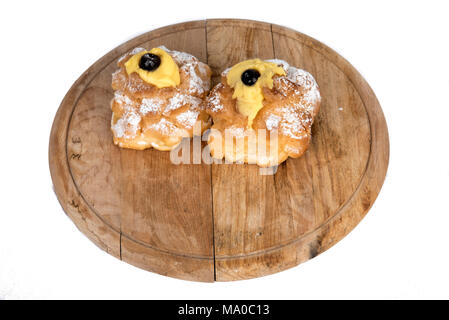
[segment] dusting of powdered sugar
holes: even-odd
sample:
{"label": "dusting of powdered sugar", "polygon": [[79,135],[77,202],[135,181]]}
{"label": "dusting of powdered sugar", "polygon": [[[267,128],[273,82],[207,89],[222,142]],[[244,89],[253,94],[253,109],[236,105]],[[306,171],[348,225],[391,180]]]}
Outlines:
{"label": "dusting of powdered sugar", "polygon": [[207,91],[210,87],[210,81],[203,81],[203,80],[197,73],[194,67],[198,65],[197,61],[194,63],[190,63],[184,64],[181,68],[189,77],[189,85],[188,92],[191,94],[198,94],[200,95]]}
{"label": "dusting of powdered sugar", "polygon": [[296,139],[300,139],[303,135],[304,130],[306,125],[311,124],[311,120],[310,116],[306,116],[303,114],[297,112],[299,111],[295,111],[295,108],[291,106],[286,106],[279,110],[282,114],[281,120],[279,124],[280,129],[283,134],[292,138]]}
{"label": "dusting of powdered sugar", "polygon": [[[134,109],[133,105],[133,101],[127,96],[120,91],[116,91],[114,95],[114,100],[122,106],[124,112],[121,118],[117,120],[115,124],[111,123],[111,127],[114,133],[117,138],[131,138],[135,136],[139,128],[141,117],[139,113]],[[113,115],[112,119],[115,117]]]}
{"label": "dusting of powdered sugar", "polygon": [[165,107],[164,112],[164,114],[167,114],[174,110],[178,109],[187,104],[191,104],[190,108],[193,109],[197,109],[201,103],[202,101],[201,99],[196,97],[179,93],[176,93],[173,97],[169,99],[168,103]]}
{"label": "dusting of powdered sugar", "polygon": [[[214,93],[215,93],[208,101],[210,106],[210,110],[213,112],[217,112],[222,110],[223,109],[223,105],[221,102],[220,95],[214,89]],[[224,84],[220,83],[216,86],[216,90],[224,86],[222,85]]]}
{"label": "dusting of powdered sugar", "polygon": [[203,76],[206,77],[207,73],[206,65],[199,61],[197,58],[190,54],[169,49],[164,46],[159,46],[159,48],[165,51],[171,55],[173,59],[180,68],[182,70],[188,75],[189,79],[189,85],[188,92],[191,94],[198,94],[200,95],[209,90],[211,85],[209,79],[204,80],[200,77],[195,68],[196,67],[198,68],[198,72]]}
{"label": "dusting of powdered sugar", "polygon": [[221,76],[226,77],[224,76],[228,76],[227,75],[231,69],[231,67],[230,67],[226,68],[226,69],[222,71]]}
{"label": "dusting of powdered sugar", "polygon": [[307,104],[313,104],[321,99],[319,91],[318,86],[313,76],[308,72],[302,69],[297,68],[289,65],[286,61],[279,59],[270,59],[265,61],[274,63],[281,67],[285,70],[287,79],[295,83],[303,88],[304,99]]}
{"label": "dusting of powdered sugar", "polygon": [[121,70],[119,69],[116,70],[116,71],[112,73],[112,78],[114,79],[115,78],[120,74]]}
{"label": "dusting of powdered sugar", "polygon": [[304,99],[307,103],[311,104],[315,103],[321,99],[317,84],[313,76],[308,72],[304,70],[292,67],[289,67],[287,74],[288,79],[304,88]]}
{"label": "dusting of powdered sugar", "polygon": [[185,127],[188,128],[192,128],[196,122],[199,114],[199,111],[187,110],[189,111],[184,112],[180,114],[175,119]]}
{"label": "dusting of powdered sugar", "polygon": [[234,137],[244,137],[245,135],[245,129],[240,127],[236,127],[232,126],[233,127],[226,128],[225,131],[225,138],[226,136],[226,135]]}
{"label": "dusting of powdered sugar", "polygon": [[266,126],[269,131],[274,130],[272,129],[277,129],[279,126],[279,122],[281,121],[281,117],[278,116],[274,114],[270,114],[265,121]]}
{"label": "dusting of powdered sugar", "polygon": [[269,60],[265,60],[268,62],[274,63],[279,66],[283,68],[286,73],[287,73],[290,66],[286,61],[279,59],[271,59]]}
{"label": "dusting of powdered sugar", "polygon": [[171,50],[166,47],[162,45],[158,47],[163,50],[172,56],[173,60],[179,65],[183,65],[188,63],[192,63],[198,61],[194,56],[185,52],[175,51],[177,50]]}
{"label": "dusting of powdered sugar", "polygon": [[120,91],[116,91],[114,95],[114,100],[123,105],[127,106],[131,106],[133,103],[131,99],[126,95],[124,94]]}
{"label": "dusting of powdered sugar", "polygon": [[132,51],[125,54],[118,59],[118,62],[120,62],[129,55],[134,55],[138,53],[146,50],[146,49],[139,47],[137,47],[132,50]]}
{"label": "dusting of powdered sugar", "polygon": [[203,62],[198,62],[198,69],[201,75],[207,79],[205,82],[204,80],[205,84],[203,86],[204,89],[209,90],[210,88],[210,81],[208,76],[207,78],[207,71],[206,64],[202,63]]}
{"label": "dusting of powdered sugar", "polygon": [[139,110],[142,115],[146,115],[148,113],[159,113],[161,110],[164,103],[163,99],[157,98],[144,98],[141,103],[140,108]]}
{"label": "dusting of powdered sugar", "polygon": [[163,135],[168,135],[172,134],[178,130],[178,128],[171,122],[164,118],[161,118],[159,122],[158,123],[154,123],[148,126],[147,129],[153,130]]}
{"label": "dusting of powdered sugar", "polygon": [[117,138],[121,138],[123,137],[127,139],[135,137],[138,130],[141,119],[140,115],[130,108],[126,108],[124,115],[114,124],[113,123],[111,127],[114,133]]}

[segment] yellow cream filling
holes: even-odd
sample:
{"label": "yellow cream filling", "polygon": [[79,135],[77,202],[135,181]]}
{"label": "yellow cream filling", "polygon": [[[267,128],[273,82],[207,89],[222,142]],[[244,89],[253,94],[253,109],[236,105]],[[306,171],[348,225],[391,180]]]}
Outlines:
{"label": "yellow cream filling", "polygon": [[[237,99],[237,108],[240,113],[248,117],[248,127],[251,127],[254,119],[259,111],[263,106],[262,102],[264,98],[262,92],[262,88],[265,87],[272,89],[273,85],[273,75],[284,75],[286,74],[284,69],[271,62],[266,62],[259,59],[249,60],[243,61],[233,66],[227,74],[227,83],[234,91],[232,98]],[[251,86],[248,86],[243,83],[241,79],[242,73],[249,69],[256,69],[260,74],[260,76],[255,84]]]}
{"label": "yellow cream filling", "polygon": [[[169,54],[160,48],[154,48],[149,51],[142,51],[132,56],[125,64],[126,71],[129,75],[135,72],[139,75],[141,79],[150,84],[154,85],[159,88],[170,87],[174,87],[180,84],[180,78],[179,69],[177,65]],[[139,63],[141,58],[145,53],[151,53],[159,56],[161,60],[160,66],[156,69],[152,71],[143,70],[139,67]]]}

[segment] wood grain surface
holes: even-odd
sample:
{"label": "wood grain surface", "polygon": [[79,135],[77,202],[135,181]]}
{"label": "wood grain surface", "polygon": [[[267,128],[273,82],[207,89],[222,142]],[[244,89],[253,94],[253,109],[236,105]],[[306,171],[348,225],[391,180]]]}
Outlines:
{"label": "wood grain surface", "polygon": [[[141,268],[176,278],[206,282],[245,279],[267,275],[295,266],[325,251],[352,230],[368,211],[380,191],[388,167],[389,143],[386,123],[376,97],[364,79],[347,61],[325,45],[305,35],[283,27],[255,21],[222,19],[189,22],[166,27],[143,34],[116,48],[92,65],[74,84],[65,97],[56,115],[51,132],[49,151],[50,170],[57,196],[64,210],[82,232],[102,249],[122,260]],[[322,97],[322,107],[313,128],[311,147],[300,159],[289,159],[281,165],[275,175],[261,175],[256,165],[202,164],[171,164],[169,153],[155,150],[136,151],[119,148],[112,143],[110,102],[112,98],[111,75],[116,69],[117,58],[137,46],[151,48],[162,44],[171,49],[189,52],[211,66],[215,83],[222,70],[242,60],[250,58],[279,58],[312,73],[319,85]]]}

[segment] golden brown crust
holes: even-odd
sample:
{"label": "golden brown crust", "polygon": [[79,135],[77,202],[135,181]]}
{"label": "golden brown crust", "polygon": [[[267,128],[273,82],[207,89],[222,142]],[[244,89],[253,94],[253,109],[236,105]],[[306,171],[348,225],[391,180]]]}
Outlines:
{"label": "golden brown crust", "polygon": [[[256,163],[260,166],[270,166],[278,164],[290,157],[296,158],[301,156],[308,148],[311,137],[311,127],[320,107],[321,100],[317,84],[311,75],[305,71],[288,66],[284,61],[278,63],[283,66],[288,75],[273,77],[273,89],[263,88],[263,107],[257,114],[253,121],[251,128],[248,127],[247,117],[239,113],[236,104],[237,100],[232,98],[233,90],[227,83],[226,74],[222,75],[221,82],[212,89],[206,101],[206,110],[213,120],[212,132],[217,129],[216,134],[221,133],[223,139],[217,139],[217,135],[211,134],[208,143],[213,157],[234,162]],[[262,141],[266,141],[266,151],[257,153],[257,147],[251,146],[251,144],[259,145]],[[226,131],[235,137],[231,142],[225,140]],[[278,144],[273,143],[277,134]],[[262,139],[264,134],[267,139]]]}
{"label": "golden brown crust", "polygon": [[195,134],[200,134],[210,126],[210,119],[204,109],[204,100],[210,89],[211,70],[208,66],[189,54],[165,49],[172,57],[179,68],[181,83],[175,87],[159,88],[142,80],[137,73],[127,74],[125,64],[134,54],[144,49],[136,48],[119,59],[117,64],[119,68],[112,76],[112,85],[115,95],[111,103],[113,114],[111,125],[114,139],[114,143],[122,147],[140,150],[153,147],[160,150],[170,150],[176,147],[181,141],[183,137],[192,137],[194,133],[194,125],[200,125],[200,130]]}

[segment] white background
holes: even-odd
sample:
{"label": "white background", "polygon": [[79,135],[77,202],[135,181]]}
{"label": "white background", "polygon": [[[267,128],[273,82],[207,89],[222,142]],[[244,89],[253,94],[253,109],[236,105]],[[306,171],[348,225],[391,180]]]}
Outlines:
{"label": "white background", "polygon": [[[0,5],[0,98],[0,298],[145,298],[149,299],[192,298],[281,299],[310,298],[449,298],[449,211],[447,201],[449,194],[449,105],[448,101],[449,75],[449,7],[445,1],[274,1],[213,0],[201,2],[172,0],[128,1],[2,1]],[[335,49],[358,69],[374,90],[384,110],[390,132],[391,152],[389,169],[383,189],[370,212],[357,228],[331,249],[305,264],[274,275],[247,281],[206,284],[172,279],[135,268],[103,252],[82,235],[64,214],[53,192],[48,166],[48,142],[51,125],[58,106],[73,82],[96,60],[121,43],[137,35],[161,26],[189,20],[222,17],[255,19],[284,25],[310,35]]]}

